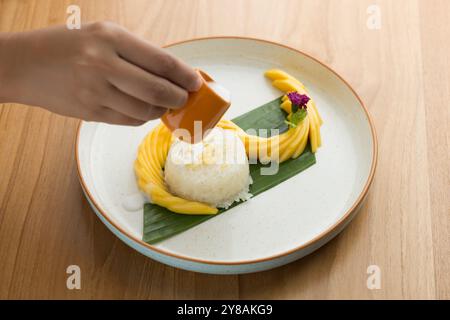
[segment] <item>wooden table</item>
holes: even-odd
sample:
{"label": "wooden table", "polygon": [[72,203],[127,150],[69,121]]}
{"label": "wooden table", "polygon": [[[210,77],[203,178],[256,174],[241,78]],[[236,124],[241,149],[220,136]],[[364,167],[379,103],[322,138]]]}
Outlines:
{"label": "wooden table", "polygon": [[[109,232],[94,214],[83,196],[77,177],[74,156],[74,140],[78,121],[51,114],[37,108],[8,104],[0,106],[0,298],[168,298],[264,298],[287,299],[310,298],[450,298],[449,108],[450,94],[450,27],[449,22],[450,2],[446,0],[344,0],[340,1],[296,0],[204,0],[121,0],[72,1],[46,0],[0,0],[0,31],[19,31],[65,23],[67,5],[79,4],[83,21],[110,19],[160,45],[191,38],[218,35],[239,35],[267,39],[298,48],[329,64],[355,87],[373,115],[379,138],[379,165],[368,200],[357,217],[341,235],[320,250],[301,260],[271,271],[241,276],[221,276],[203,275],[175,269],[150,260],[129,248]],[[81,290],[67,290],[66,285],[66,267],[73,264],[81,266]],[[368,265],[377,264],[381,270],[381,290],[369,290],[366,285]],[[371,4],[377,4],[381,14],[381,29],[367,27]]]}

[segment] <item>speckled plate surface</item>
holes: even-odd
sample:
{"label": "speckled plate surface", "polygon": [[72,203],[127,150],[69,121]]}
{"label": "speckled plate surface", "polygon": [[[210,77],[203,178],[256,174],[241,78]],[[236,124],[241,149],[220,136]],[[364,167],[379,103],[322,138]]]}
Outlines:
{"label": "speckled plate surface", "polygon": [[133,248],[151,258],[176,267],[200,272],[228,274],[254,272],[272,268],[291,262],[317,249],[338,234],[357,212],[358,207],[368,191],[376,167],[377,147],[375,132],[370,117],[358,96],[343,79],[327,67],[310,56],[285,46],[261,40],[230,37],[191,40],[169,46],[168,50],[191,65],[204,70],[232,92],[232,106],[224,117],[231,119],[281,95],[262,74],[268,68],[281,68],[304,82],[315,101],[324,123],[321,129],[323,145],[316,154],[317,162],[314,166],[243,204],[183,233],[155,245],[149,245],[142,242],[142,209],[130,210],[129,201],[135,202],[140,196],[134,178],[133,164],[138,146],[144,136],[160,121],[152,121],[143,126],[136,128],[82,122],[79,128],[76,150],[80,180],[86,195],[95,212],[111,231]]}

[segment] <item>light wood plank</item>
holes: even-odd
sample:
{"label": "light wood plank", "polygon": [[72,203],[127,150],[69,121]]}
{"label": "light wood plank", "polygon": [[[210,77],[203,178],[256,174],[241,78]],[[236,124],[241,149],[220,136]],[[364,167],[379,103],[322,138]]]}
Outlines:
{"label": "light wood plank", "polygon": [[[450,11],[450,2],[443,0],[378,0],[313,1],[309,0],[151,0],[81,0],[77,1],[43,0],[0,0],[0,32],[26,30],[64,23],[67,4],[80,4],[84,21],[105,20],[115,21],[156,44],[162,45],[190,38],[217,35],[237,35],[268,39],[298,48],[329,64],[354,86],[372,113],[378,132],[380,153],[378,169],[371,192],[360,213],[344,232],[320,250],[301,260],[277,269],[257,274],[237,276],[210,276],[179,270],[152,261],[133,251],[110,233],[95,216],[84,198],[76,176],[73,145],[78,121],[61,117],[36,108],[8,104],[0,106],[0,271],[0,298],[137,298],[141,299],[284,298],[370,298],[450,298],[449,185],[449,131],[450,69],[447,16]],[[82,291],[66,290],[66,266],[76,264],[82,268]],[[380,266],[382,273],[382,289],[369,291],[366,286],[366,268],[372,264]],[[381,30],[369,30],[366,26],[367,6],[378,3],[382,14]]]}
{"label": "light wood plank", "polygon": [[421,30],[424,85],[424,101],[425,109],[422,115],[426,120],[427,142],[427,148],[426,153],[417,156],[426,157],[429,163],[428,169],[429,183],[430,211],[432,222],[433,247],[437,298],[444,299],[450,299],[450,204],[449,196],[450,180],[450,168],[449,164],[450,156],[450,108],[449,104],[450,90],[450,45],[448,38],[450,27],[447,22],[450,8],[448,1],[432,1],[429,3],[421,2]]}

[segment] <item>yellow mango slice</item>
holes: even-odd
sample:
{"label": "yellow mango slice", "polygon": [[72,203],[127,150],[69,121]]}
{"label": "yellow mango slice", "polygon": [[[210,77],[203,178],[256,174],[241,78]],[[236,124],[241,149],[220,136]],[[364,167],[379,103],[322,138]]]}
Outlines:
{"label": "yellow mango slice", "polygon": [[[270,69],[265,72],[265,76],[270,79],[273,80],[272,85],[285,93],[296,91],[301,94],[307,94],[305,86],[297,79],[282,70],[276,69]],[[307,105],[309,122],[309,136],[311,144],[312,152],[316,152],[318,148],[322,145],[320,130],[320,126],[322,125],[323,121],[318,111],[314,101],[311,99]],[[292,112],[292,105],[286,101],[288,101],[287,95],[283,95],[280,107],[288,113]]]}
{"label": "yellow mango slice", "polygon": [[301,85],[295,81],[291,79],[283,79],[279,80],[274,80],[272,83],[272,85],[282,91],[286,92],[298,91],[299,93],[302,89]]}
{"label": "yellow mango slice", "polygon": [[280,105],[280,106],[286,113],[290,114],[292,111],[292,104],[290,100],[287,100],[283,101]]}

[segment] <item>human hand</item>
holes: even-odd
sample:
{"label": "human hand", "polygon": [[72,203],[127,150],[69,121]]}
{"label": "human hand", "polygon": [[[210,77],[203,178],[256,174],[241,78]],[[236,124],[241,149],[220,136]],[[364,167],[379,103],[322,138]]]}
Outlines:
{"label": "human hand", "polygon": [[14,102],[43,107],[53,112],[90,121],[95,121],[126,125],[140,125],[147,121],[162,116],[168,108],[180,108],[186,103],[188,92],[198,90],[201,85],[200,76],[191,68],[165,51],[134,35],[117,25],[109,22],[97,22],[81,26],[81,30],[69,30],[62,26],[27,32],[0,35],[0,102]]}

